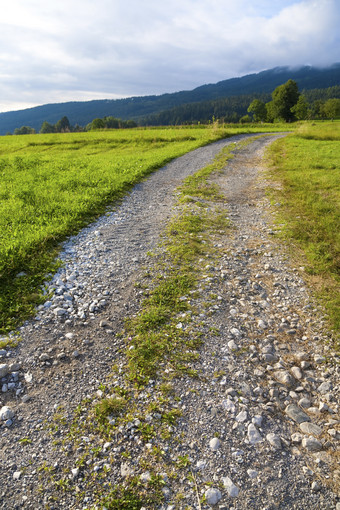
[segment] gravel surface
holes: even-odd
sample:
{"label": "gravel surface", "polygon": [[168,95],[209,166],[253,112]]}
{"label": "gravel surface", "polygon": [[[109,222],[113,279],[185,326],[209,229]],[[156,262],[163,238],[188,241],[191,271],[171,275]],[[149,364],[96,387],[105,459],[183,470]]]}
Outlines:
{"label": "gravel surface", "polygon": [[[20,329],[22,340],[16,349],[0,351],[0,374],[2,385],[0,408],[1,479],[0,508],[19,508],[92,508],[95,501],[93,488],[89,484],[89,472],[95,475],[94,487],[119,484],[136,475],[147,490],[151,480],[144,460],[156,448],[161,451],[162,461],[153,461],[163,481],[163,504],[147,508],[180,509],[190,508],[251,509],[340,509],[338,495],[340,470],[337,464],[339,437],[339,371],[322,315],[311,299],[303,279],[303,268],[294,268],[273,234],[272,220],[279,205],[271,206],[265,195],[267,184],[261,164],[264,149],[274,137],[261,137],[238,151],[222,172],[211,177],[227,198],[226,209],[233,229],[213,240],[215,256],[208,260],[195,296],[184,297],[197,312],[191,316],[193,326],[204,335],[199,358],[191,364],[199,377],[184,376],[173,381],[175,396],[170,398],[170,406],[183,414],[169,429],[171,438],[153,437],[145,441],[138,432],[142,411],[154,397],[156,381],[135,398],[140,413],[117,432],[116,440],[104,443],[96,437],[82,435],[75,447],[68,434],[76,406],[85,399],[101,398],[108,376],[112,386],[124,386],[124,343],[118,334],[123,329],[124,319],[138,313],[142,296],[135,283],[143,281],[146,268],[152,271],[154,262],[147,252],[156,249],[166,223],[176,211],[174,190],[186,176],[207,165],[224,146],[246,139],[247,135],[224,140],[194,151],[172,162],[135,187],[116,209],[65,243],[62,255],[65,265],[49,284],[50,299],[38,310],[38,316]],[[66,478],[72,490],[56,490],[55,482]],[[156,411],[143,418],[155,426],[162,416]],[[88,451],[89,444],[93,452],[82,465],[79,461],[81,454]],[[110,375],[113,363],[119,368],[115,375]],[[178,476],[170,476],[173,468]]]}

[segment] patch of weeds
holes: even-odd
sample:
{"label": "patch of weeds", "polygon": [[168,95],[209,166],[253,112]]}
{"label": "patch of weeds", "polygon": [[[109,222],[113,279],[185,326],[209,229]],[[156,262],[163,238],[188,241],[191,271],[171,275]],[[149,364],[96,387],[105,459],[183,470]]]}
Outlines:
{"label": "patch of weeds", "polygon": [[123,412],[127,405],[127,400],[122,397],[109,397],[101,400],[95,407],[95,415],[100,422],[105,422],[109,416],[119,416]]}

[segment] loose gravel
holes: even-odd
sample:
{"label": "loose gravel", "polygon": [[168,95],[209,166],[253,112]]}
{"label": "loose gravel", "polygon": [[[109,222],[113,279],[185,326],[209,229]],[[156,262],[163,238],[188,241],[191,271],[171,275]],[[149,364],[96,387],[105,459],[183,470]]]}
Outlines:
{"label": "loose gravel", "polygon": [[[339,468],[337,464],[339,438],[339,369],[321,311],[314,303],[303,279],[303,268],[295,268],[274,235],[273,219],[280,204],[271,205],[265,195],[268,184],[262,166],[263,151],[274,137],[258,138],[238,151],[222,172],[211,177],[226,197],[226,209],[233,227],[226,233],[214,236],[214,256],[209,258],[195,294],[184,297],[195,311],[190,323],[202,334],[203,342],[198,359],[190,364],[199,377],[186,375],[173,381],[176,396],[169,396],[171,405],[182,414],[175,424],[169,426],[170,438],[152,437],[146,442],[139,433],[140,419],[136,417],[121,428],[115,442],[100,443],[95,437],[82,437],[75,452],[67,435],[76,408],[84,399],[101,398],[102,387],[115,363],[119,370],[110,379],[110,384],[123,386],[123,342],[118,334],[124,326],[124,319],[138,313],[142,296],[135,283],[143,281],[145,270],[152,270],[154,262],[148,253],[156,249],[167,221],[177,212],[175,189],[184,178],[208,164],[223,147],[247,139],[248,135],[234,137],[191,152],[164,167],[134,188],[118,207],[65,243],[61,257],[64,265],[47,286],[47,302],[38,309],[36,318],[20,328],[21,341],[18,347],[0,351],[0,373],[2,389],[0,407],[1,481],[0,508],[64,508],[85,509],[94,507],[94,495],[85,483],[88,473],[106,473],[101,479],[104,488],[123,482],[134,474],[147,489],[152,477],[141,462],[149,452],[160,449],[164,465],[176,467],[178,477],[162,471],[164,502],[156,507],[165,510],[192,508],[249,509],[339,509]],[[56,499],[50,478],[60,480],[63,472],[76,491],[61,491]],[[153,399],[154,380],[137,398],[141,410]],[[77,461],[87,446],[93,444],[97,451],[83,466]],[[156,424],[161,416],[156,411],[145,418],[148,424]],[[185,317],[179,327],[187,328]]]}

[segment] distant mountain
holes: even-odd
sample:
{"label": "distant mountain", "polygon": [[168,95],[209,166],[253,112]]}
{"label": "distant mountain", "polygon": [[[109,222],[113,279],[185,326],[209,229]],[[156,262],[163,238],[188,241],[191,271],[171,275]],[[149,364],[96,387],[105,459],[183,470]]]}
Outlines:
{"label": "distant mountain", "polygon": [[71,124],[84,126],[97,117],[112,116],[126,120],[132,119],[137,121],[148,116],[155,115],[178,106],[205,101],[211,101],[234,96],[266,94],[270,93],[279,85],[291,78],[297,82],[300,90],[320,89],[340,85],[340,62],[327,68],[321,69],[309,66],[294,69],[287,67],[279,67],[254,74],[247,75],[239,78],[224,80],[216,84],[209,84],[198,87],[191,91],[183,91],[169,94],[135,97],[116,100],[98,100],[79,102],[70,102],[44,105],[23,110],[0,113],[0,134],[2,135],[24,125],[32,127],[39,131],[44,120],[54,125],[62,116],[67,116]]}

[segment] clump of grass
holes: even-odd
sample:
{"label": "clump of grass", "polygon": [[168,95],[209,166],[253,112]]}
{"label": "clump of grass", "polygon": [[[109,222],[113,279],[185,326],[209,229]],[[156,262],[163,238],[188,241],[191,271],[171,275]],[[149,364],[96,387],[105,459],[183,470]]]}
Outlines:
{"label": "clump of grass", "polygon": [[270,174],[272,178],[281,182],[282,189],[273,191],[275,201],[279,201],[281,205],[278,221],[285,224],[282,234],[295,245],[295,256],[299,255],[300,264],[305,266],[317,295],[322,301],[330,318],[331,325],[338,333],[340,329],[340,295],[339,291],[340,277],[340,168],[340,122],[329,123],[307,124],[295,133],[272,144],[269,150],[271,165]]}
{"label": "clump of grass", "polygon": [[123,412],[127,405],[127,400],[122,397],[109,397],[103,399],[96,405],[95,410],[95,414],[98,420],[102,422],[106,420],[110,416],[114,416],[112,417],[118,416]]}

